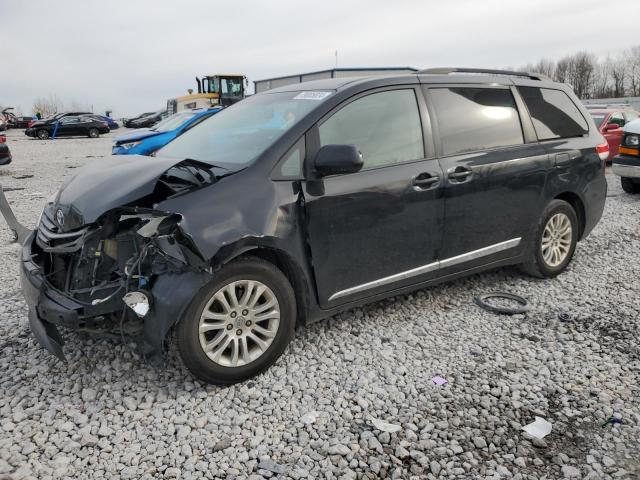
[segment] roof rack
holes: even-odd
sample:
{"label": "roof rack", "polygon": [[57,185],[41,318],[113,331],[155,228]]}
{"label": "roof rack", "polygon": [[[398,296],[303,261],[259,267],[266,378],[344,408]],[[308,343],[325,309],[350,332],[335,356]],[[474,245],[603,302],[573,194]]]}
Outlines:
{"label": "roof rack", "polygon": [[534,80],[551,80],[546,75],[535,73],[514,71],[493,69],[467,68],[449,68],[446,67],[442,68],[430,68],[421,70],[416,73],[421,74],[425,74],[446,75],[454,73],[490,74],[491,75],[503,75],[525,77]]}

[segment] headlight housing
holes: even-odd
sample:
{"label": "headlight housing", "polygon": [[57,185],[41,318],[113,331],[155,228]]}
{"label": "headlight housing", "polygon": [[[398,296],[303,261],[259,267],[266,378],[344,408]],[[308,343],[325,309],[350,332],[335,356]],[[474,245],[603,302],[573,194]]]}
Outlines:
{"label": "headlight housing", "polygon": [[628,135],[625,140],[625,145],[632,146],[639,146],[640,144],[640,136],[636,135]]}
{"label": "headlight housing", "polygon": [[136,141],[138,142],[134,142],[124,143],[119,146],[127,150],[133,148],[142,143],[141,141]]}

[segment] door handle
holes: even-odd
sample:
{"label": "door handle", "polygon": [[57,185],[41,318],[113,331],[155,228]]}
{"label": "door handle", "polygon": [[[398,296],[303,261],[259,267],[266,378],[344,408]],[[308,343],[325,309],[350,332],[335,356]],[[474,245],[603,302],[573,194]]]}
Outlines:
{"label": "door handle", "polygon": [[461,182],[465,180],[472,175],[472,170],[466,167],[454,167],[456,168],[448,172],[448,179],[456,181]]}
{"label": "door handle", "polygon": [[420,174],[413,178],[412,183],[415,190],[424,190],[430,188],[436,184],[440,181],[440,177],[436,175],[432,175],[425,172]]}
{"label": "door handle", "polygon": [[570,154],[567,152],[562,152],[564,153],[559,153],[555,155],[555,164],[557,167],[564,166],[569,164],[571,159]]}

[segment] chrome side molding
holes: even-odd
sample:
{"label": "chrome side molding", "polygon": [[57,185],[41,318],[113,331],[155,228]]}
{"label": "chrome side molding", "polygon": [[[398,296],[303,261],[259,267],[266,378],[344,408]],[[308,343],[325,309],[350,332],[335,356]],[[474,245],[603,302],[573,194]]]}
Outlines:
{"label": "chrome side molding", "polygon": [[521,241],[521,237],[519,237],[485,247],[440,261],[436,261],[426,265],[412,269],[349,288],[335,293],[329,297],[328,302],[342,297],[374,288],[386,285],[433,271],[463,263],[513,248],[519,245]]}

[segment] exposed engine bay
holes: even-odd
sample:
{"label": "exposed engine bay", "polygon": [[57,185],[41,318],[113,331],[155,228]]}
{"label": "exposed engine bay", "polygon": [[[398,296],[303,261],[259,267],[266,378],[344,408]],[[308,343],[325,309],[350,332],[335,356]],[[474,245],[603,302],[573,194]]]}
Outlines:
{"label": "exposed engine bay", "polygon": [[81,214],[72,207],[66,208],[53,199],[46,205],[33,235],[27,239],[30,250],[30,262],[36,267],[42,283],[34,316],[44,324],[47,335],[61,344],[53,347],[55,354],[62,358],[61,338],[56,329],[56,325],[96,334],[126,336],[134,339],[145,356],[161,356],[164,336],[200,287],[211,278],[211,265],[204,261],[189,237],[180,229],[181,215],[157,210],[154,206],[161,202],[214,183],[218,179],[210,168],[196,162],[186,161],[169,168],[156,181],[151,192],[135,202],[135,206],[116,207],[100,215],[93,223],[85,224]]}

